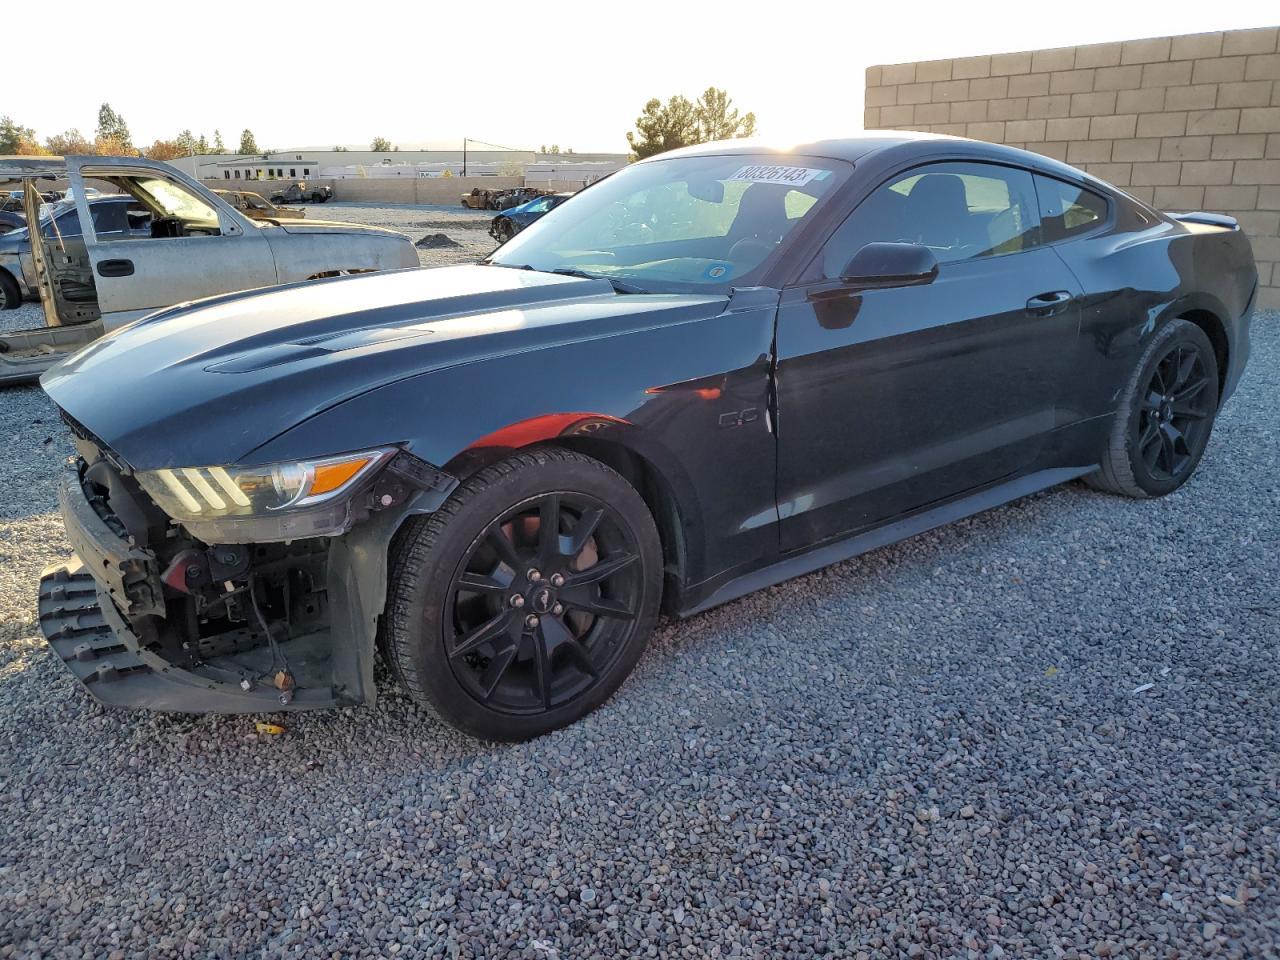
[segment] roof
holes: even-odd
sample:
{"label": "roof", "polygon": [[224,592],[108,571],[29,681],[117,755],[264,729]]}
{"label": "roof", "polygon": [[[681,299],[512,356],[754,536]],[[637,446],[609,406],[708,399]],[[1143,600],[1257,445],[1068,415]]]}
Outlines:
{"label": "roof", "polygon": [[0,155],[0,184],[30,177],[42,177],[55,178],[65,173],[66,161],[64,157],[56,156],[34,156]]}
{"label": "roof", "polygon": [[676,156],[787,153],[830,158],[853,162],[869,154],[885,148],[916,141],[954,140],[961,139],[938,134],[907,131],[887,131],[869,131],[861,136],[815,140],[797,143],[783,143],[756,138],[718,141],[681,148],[646,159],[669,158]]}
{"label": "roof", "polygon": [[313,158],[306,158],[302,159],[277,157],[264,158],[260,156],[246,156],[227,160],[217,161],[213,166],[254,165],[264,165],[315,164],[320,162]]}
{"label": "roof", "polygon": [[953,158],[1009,163],[1058,177],[1090,184],[1113,194],[1129,195],[1091,174],[1045,155],[1007,145],[949,135],[909,131],[878,130],[865,132],[862,136],[788,144],[752,139],[721,141],[682,148],[648,158],[644,162],[683,156],[757,154],[791,154],[840,160],[853,163],[875,154],[892,152],[888,160],[907,153],[896,148],[915,146],[921,160]]}

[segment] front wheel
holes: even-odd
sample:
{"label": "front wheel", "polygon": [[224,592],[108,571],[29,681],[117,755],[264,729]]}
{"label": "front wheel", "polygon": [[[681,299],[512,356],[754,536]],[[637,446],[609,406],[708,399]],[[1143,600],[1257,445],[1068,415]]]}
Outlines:
{"label": "front wheel", "polygon": [[14,277],[4,269],[0,267],[0,310],[11,310],[19,308],[22,304],[21,291]]}
{"label": "front wheel", "polygon": [[662,553],[654,520],[636,490],[616,472],[596,460],[556,447],[522,453],[483,470],[464,483],[437,513],[409,520],[393,542],[382,645],[395,675],[415,700],[465,732],[490,740],[524,741],[574,722],[599,706],[619,687],[641,656],[656,623],[662,586]]}
{"label": "front wheel", "polygon": [[1098,471],[1085,480],[1098,489],[1138,498],[1161,496],[1176,490],[1192,475],[1207,445],[1216,415],[1219,395],[1218,365],[1213,348],[1205,332],[1187,320],[1175,320],[1155,334],[1127,385]]}

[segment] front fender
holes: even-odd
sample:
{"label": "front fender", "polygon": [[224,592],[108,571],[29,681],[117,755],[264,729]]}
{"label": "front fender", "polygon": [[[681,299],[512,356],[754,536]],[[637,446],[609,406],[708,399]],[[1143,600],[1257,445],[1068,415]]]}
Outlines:
{"label": "front fender", "polygon": [[770,370],[776,292],[743,309],[727,309],[716,316],[499,355],[415,375],[357,396],[314,416],[251,452],[255,462],[281,461],[386,444],[400,444],[420,458],[458,477],[519,447],[560,439],[616,444],[642,459],[659,475],[678,505],[687,554],[683,580],[693,587],[776,553],[775,452],[770,409]]}
{"label": "front fender", "polygon": [[278,282],[282,284],[306,280],[317,275],[338,271],[378,271],[420,267],[420,263],[412,243],[405,237],[327,233],[268,235],[277,270]]}

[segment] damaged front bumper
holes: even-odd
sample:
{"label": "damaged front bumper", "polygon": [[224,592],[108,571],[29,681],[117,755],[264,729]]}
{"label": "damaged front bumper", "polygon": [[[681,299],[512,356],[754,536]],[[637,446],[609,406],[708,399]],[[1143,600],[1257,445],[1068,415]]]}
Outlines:
{"label": "damaged front bumper", "polygon": [[[286,544],[207,545],[187,539],[179,528],[171,528],[160,544],[137,543],[104,505],[103,490],[87,481],[83,460],[63,473],[59,494],[61,513],[75,556],[44,571],[39,588],[39,627],[52,649],[95,698],[107,706],[193,713],[253,713],[355,705],[374,701],[373,662],[377,623],[385,601],[388,549],[393,535],[407,515],[434,511],[452,488],[410,491],[394,508],[372,513],[341,536]],[[218,568],[219,559],[238,558],[232,568]]]}
{"label": "damaged front bumper", "polygon": [[39,617],[42,634],[66,666],[97,700],[107,706],[193,713],[245,713],[322,708],[340,705],[341,701],[325,690],[299,689],[287,700],[284,692],[268,685],[241,686],[245,679],[228,670],[215,673],[208,663],[187,669],[146,648],[77,555],[69,561],[46,568],[41,577],[39,593]]}

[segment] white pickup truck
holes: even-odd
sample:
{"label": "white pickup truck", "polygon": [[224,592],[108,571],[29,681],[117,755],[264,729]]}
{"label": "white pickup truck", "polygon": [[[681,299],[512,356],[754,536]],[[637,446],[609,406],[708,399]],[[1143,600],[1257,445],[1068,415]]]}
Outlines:
{"label": "white pickup truck", "polygon": [[[8,242],[0,253],[0,306],[18,306],[24,298],[43,301],[45,327],[0,334],[0,383],[30,381],[67,354],[111,330],[157,310],[180,303],[224,293],[351,273],[417,267],[420,263],[410,239],[394,231],[359,225],[309,220],[251,220],[210,190],[167,164],[140,158],[85,156],[52,157],[0,156],[0,187],[19,187],[24,193],[27,222],[40,228],[25,231],[25,242]],[[88,182],[132,197],[145,224],[130,219],[130,229],[114,230],[95,222],[85,190]],[[56,180],[68,181],[76,212],[76,232],[60,229],[64,216],[41,215],[40,185]]]}

